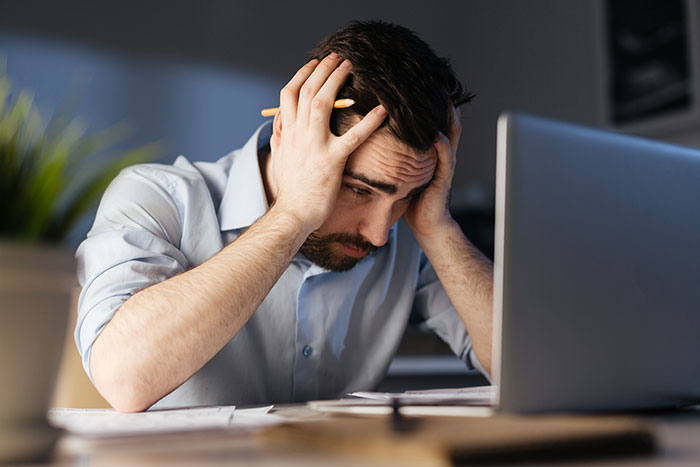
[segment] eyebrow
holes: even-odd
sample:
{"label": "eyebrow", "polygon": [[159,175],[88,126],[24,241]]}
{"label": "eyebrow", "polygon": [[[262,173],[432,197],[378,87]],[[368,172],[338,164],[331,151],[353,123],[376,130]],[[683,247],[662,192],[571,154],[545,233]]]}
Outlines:
{"label": "eyebrow", "polygon": [[[396,185],[389,183],[370,179],[364,175],[347,170],[343,174],[343,175],[360,181],[387,194],[395,194],[398,190]],[[424,184],[411,190],[403,199],[409,199],[418,195],[428,188],[432,181],[432,179]]]}
{"label": "eyebrow", "polygon": [[375,180],[370,179],[364,175],[347,170],[345,170],[343,175],[360,181],[370,186],[388,194],[395,194],[397,191],[397,186],[393,184]]}

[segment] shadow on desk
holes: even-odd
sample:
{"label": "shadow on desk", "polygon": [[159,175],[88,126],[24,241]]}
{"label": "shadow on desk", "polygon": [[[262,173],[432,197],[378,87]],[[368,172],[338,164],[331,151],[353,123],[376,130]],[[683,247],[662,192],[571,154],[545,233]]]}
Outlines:
{"label": "shadow on desk", "polygon": [[384,461],[393,465],[432,465],[436,466],[534,462],[539,463],[566,460],[584,460],[610,458],[642,459],[655,451],[655,442],[651,426],[642,420],[631,417],[576,415],[524,416],[497,415],[489,418],[428,416],[418,417],[403,417],[409,428],[397,430],[397,417],[357,417],[341,416],[303,423],[290,423],[271,428],[260,436],[271,445],[283,445],[335,454],[347,459]]}

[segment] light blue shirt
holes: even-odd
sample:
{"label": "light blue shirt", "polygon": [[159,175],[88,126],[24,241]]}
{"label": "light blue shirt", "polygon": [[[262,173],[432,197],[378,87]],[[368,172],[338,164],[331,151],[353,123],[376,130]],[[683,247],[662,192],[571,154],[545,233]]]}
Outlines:
{"label": "light blue shirt", "polygon": [[[347,272],[331,272],[311,263],[299,252],[249,321],[227,345],[190,379],[155,405],[166,406],[279,403],[338,397],[352,391],[373,389],[383,378],[408,323],[436,332],[469,367],[483,370],[474,356],[466,329],[406,224],[401,220],[391,227],[387,243]],[[109,186],[99,206],[94,225],[78,249],[79,281],[83,288],[79,302],[75,338],[88,375],[91,346],[107,322],[127,299],[142,289],[199,265],[231,242],[268,210],[258,155],[269,152],[270,124],[265,124],[241,147],[215,162],[190,162],[181,155],[172,165],[144,164],[125,169]]]}

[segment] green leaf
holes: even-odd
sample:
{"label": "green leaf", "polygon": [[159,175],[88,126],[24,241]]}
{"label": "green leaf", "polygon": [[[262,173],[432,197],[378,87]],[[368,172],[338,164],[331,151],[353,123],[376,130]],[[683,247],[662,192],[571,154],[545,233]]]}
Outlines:
{"label": "green leaf", "polygon": [[[0,67],[0,202],[5,212],[0,219],[0,236],[35,242],[61,242],[80,218],[92,208],[112,179],[125,167],[154,159],[161,151],[160,145],[152,144],[126,150],[115,151],[107,160],[107,152],[123,144],[129,134],[124,122],[91,134],[73,115],[78,103],[71,99],[45,126],[44,120],[34,105],[34,95],[22,89],[11,104],[11,83]],[[88,162],[105,159],[101,165],[92,168]]]}

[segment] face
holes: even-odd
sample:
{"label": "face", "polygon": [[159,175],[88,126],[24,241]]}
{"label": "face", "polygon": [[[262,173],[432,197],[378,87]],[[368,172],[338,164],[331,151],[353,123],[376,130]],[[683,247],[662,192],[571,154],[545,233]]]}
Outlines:
{"label": "face", "polygon": [[434,149],[424,153],[419,153],[402,143],[383,128],[373,134],[349,156],[335,207],[331,215],[321,227],[310,235],[300,250],[311,261],[331,271],[344,271],[350,269],[361,260],[386,243],[389,229],[404,213],[412,202],[430,183],[436,166],[437,154]]}

